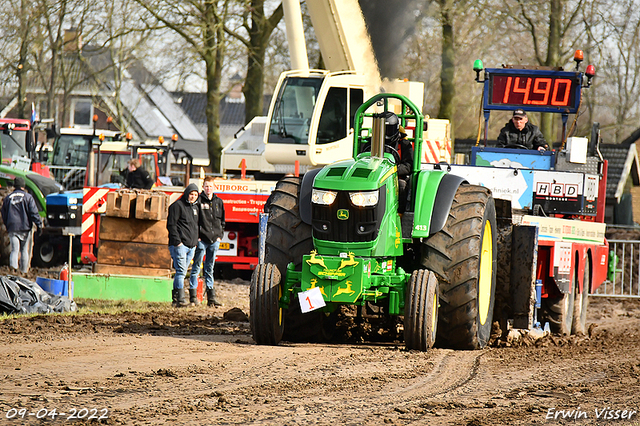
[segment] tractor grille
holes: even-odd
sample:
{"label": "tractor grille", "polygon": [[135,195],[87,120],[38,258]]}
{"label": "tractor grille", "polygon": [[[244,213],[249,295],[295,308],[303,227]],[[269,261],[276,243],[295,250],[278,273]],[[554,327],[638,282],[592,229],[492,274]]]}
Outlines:
{"label": "tractor grille", "polygon": [[72,206],[76,208],[71,210],[70,206],[60,205],[52,205],[47,207],[47,216],[48,226],[53,227],[81,227],[82,204]]}
{"label": "tractor grille", "polygon": [[[312,204],[312,219],[313,237],[322,240],[341,242],[368,242],[376,239],[380,228],[386,202],[386,192],[381,190],[378,205],[370,207],[356,207],[351,203],[348,191],[338,191],[336,199],[332,205],[328,206],[324,205]],[[338,210],[348,210],[348,219],[338,219]]]}

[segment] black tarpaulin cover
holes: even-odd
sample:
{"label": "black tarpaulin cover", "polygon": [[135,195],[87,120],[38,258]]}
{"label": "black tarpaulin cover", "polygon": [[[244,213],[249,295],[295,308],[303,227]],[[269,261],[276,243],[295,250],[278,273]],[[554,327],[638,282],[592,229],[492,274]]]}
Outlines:
{"label": "black tarpaulin cover", "polygon": [[75,302],[64,296],[57,296],[45,291],[36,283],[27,279],[9,275],[5,276],[0,276],[0,314],[15,314],[38,313],[69,312],[78,310]]}

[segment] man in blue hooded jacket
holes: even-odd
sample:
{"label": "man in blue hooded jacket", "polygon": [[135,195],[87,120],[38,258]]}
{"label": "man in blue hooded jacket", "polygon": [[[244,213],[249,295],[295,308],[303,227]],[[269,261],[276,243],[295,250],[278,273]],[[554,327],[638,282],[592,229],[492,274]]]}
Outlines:
{"label": "man in blue hooded jacket", "polygon": [[198,220],[199,214],[197,200],[199,196],[198,187],[194,184],[189,184],[186,188],[181,197],[169,206],[167,221],[167,228],[169,236],[169,249],[176,272],[174,278],[172,296],[173,305],[177,307],[188,306],[185,300],[184,281],[189,264],[193,258],[198,241],[199,231]]}
{"label": "man in blue hooded jacket", "polygon": [[10,256],[10,266],[15,269],[19,268],[22,273],[27,273],[29,269],[30,263],[32,244],[32,228],[35,223],[39,235],[43,225],[35,201],[31,195],[25,191],[25,180],[19,176],[14,179],[14,191],[8,196],[4,200],[1,211],[2,219],[6,227],[10,240],[11,251]]}

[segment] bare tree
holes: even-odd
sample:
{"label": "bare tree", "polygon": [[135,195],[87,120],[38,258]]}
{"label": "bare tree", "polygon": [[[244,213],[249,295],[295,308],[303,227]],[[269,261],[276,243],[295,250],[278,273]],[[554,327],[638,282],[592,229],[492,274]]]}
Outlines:
{"label": "bare tree", "polygon": [[[517,29],[527,32],[532,43],[534,59],[540,65],[551,67],[560,67],[567,63],[572,56],[575,49],[583,40],[580,36],[580,31],[577,25],[580,24],[580,13],[586,0],[571,1],[567,0],[539,0],[535,1],[521,0],[504,0],[504,6],[507,16]],[[551,141],[556,139],[554,132],[554,122],[555,114],[547,113],[541,115],[540,128],[546,139]]]}
{"label": "bare tree", "polygon": [[455,14],[453,0],[438,0],[440,7],[440,17],[442,32],[442,49],[441,56],[442,66],[440,75],[441,95],[440,105],[438,117],[451,120],[454,118],[455,108],[454,102],[456,97],[455,80],[455,69],[456,71],[455,61],[454,24]]}
{"label": "bare tree", "polygon": [[[408,46],[403,64],[405,74],[412,80],[425,82],[425,113],[451,120],[454,134],[464,137],[476,137],[481,97],[481,86],[474,81],[472,67],[474,59],[483,59],[489,63],[500,60],[504,53],[504,38],[497,29],[504,17],[492,8],[489,1],[470,2],[466,1],[451,1],[443,2],[439,1],[423,7],[418,13],[421,18],[418,22],[413,36],[407,40]],[[447,8],[443,19],[443,7]],[[447,24],[443,26],[445,17]]]}
{"label": "bare tree", "polygon": [[[70,121],[69,107],[71,95],[78,86],[92,79],[92,71],[83,65],[82,50],[82,35],[90,35],[96,28],[91,25],[85,25],[88,21],[88,17],[96,14],[98,2],[78,0],[38,0],[36,4],[38,15],[38,25],[42,30],[38,32],[33,44],[34,48],[33,54],[38,80],[33,82],[33,89],[37,92],[42,86],[46,95],[46,106],[41,113],[45,113],[64,126]],[[60,116],[56,116],[56,110],[59,105]]]}
{"label": "bare tree", "polygon": [[147,20],[148,27],[153,29],[168,28],[184,39],[201,58],[205,65],[205,73],[207,85],[207,101],[206,112],[208,128],[207,137],[207,143],[210,165],[213,171],[220,171],[220,159],[222,147],[220,141],[220,122],[219,109],[222,74],[226,51],[226,44],[224,26],[229,14],[230,0],[191,0],[187,1],[175,0],[135,0],[149,13],[153,20]]}
{"label": "bare tree", "polygon": [[93,49],[96,57],[91,59],[90,67],[94,72],[93,77],[99,85],[112,87],[114,97],[113,103],[104,106],[114,114],[118,122],[116,126],[122,130],[130,129],[131,116],[127,116],[122,100],[122,87],[128,68],[133,64],[148,57],[153,51],[147,44],[151,33],[147,27],[139,24],[139,19],[141,10],[137,2],[133,0],[118,0],[105,5],[104,16],[96,20],[93,24],[96,30]]}
{"label": "bare tree", "polygon": [[37,56],[38,69],[47,97],[46,107],[47,111],[51,116],[55,109],[55,101],[61,57],[64,46],[64,30],[63,30],[67,16],[68,0],[53,1],[45,0],[38,0],[37,4],[40,14],[40,20],[42,25],[46,30],[42,35],[42,40],[40,44],[40,51]]}
{"label": "bare tree", "polygon": [[15,98],[15,109],[19,118],[26,118],[26,96],[27,80],[33,68],[33,62],[31,56],[31,46],[34,40],[33,25],[37,12],[31,3],[25,0],[8,0],[0,12],[0,21],[3,22],[1,39],[3,44],[0,50],[0,58],[4,64],[0,68],[8,78],[16,83]]}
{"label": "bare tree", "polygon": [[595,87],[599,96],[592,101],[598,108],[599,120],[605,133],[610,133],[610,140],[620,142],[632,131],[638,127],[640,88],[640,2],[636,0],[625,0],[617,2],[602,1],[593,3],[593,7],[584,18],[590,41],[590,59],[597,64],[598,74]]}
{"label": "bare tree", "polygon": [[281,2],[269,17],[265,14],[265,0],[246,0],[245,5],[245,10],[242,17],[242,27],[248,33],[248,37],[243,36],[237,29],[226,27],[227,32],[245,45],[248,51],[247,72],[244,85],[242,90],[245,98],[245,124],[255,117],[262,114],[264,93],[264,74],[265,56],[271,34],[283,17],[283,7]]}

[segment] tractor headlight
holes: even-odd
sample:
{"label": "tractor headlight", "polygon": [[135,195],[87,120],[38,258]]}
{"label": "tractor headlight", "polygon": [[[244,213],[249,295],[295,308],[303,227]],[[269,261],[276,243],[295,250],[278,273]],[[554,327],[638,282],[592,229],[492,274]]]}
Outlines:
{"label": "tractor headlight", "polygon": [[312,192],[312,196],[311,198],[313,203],[325,205],[330,205],[334,202],[338,192],[332,191],[324,190],[313,188]]}
{"label": "tractor headlight", "polygon": [[73,205],[76,204],[77,204],[78,200],[77,198],[69,198],[69,204]]}
{"label": "tractor headlight", "polygon": [[379,196],[377,190],[373,191],[361,192],[353,192],[349,193],[351,202],[356,206],[363,207],[375,206],[378,202]]}

